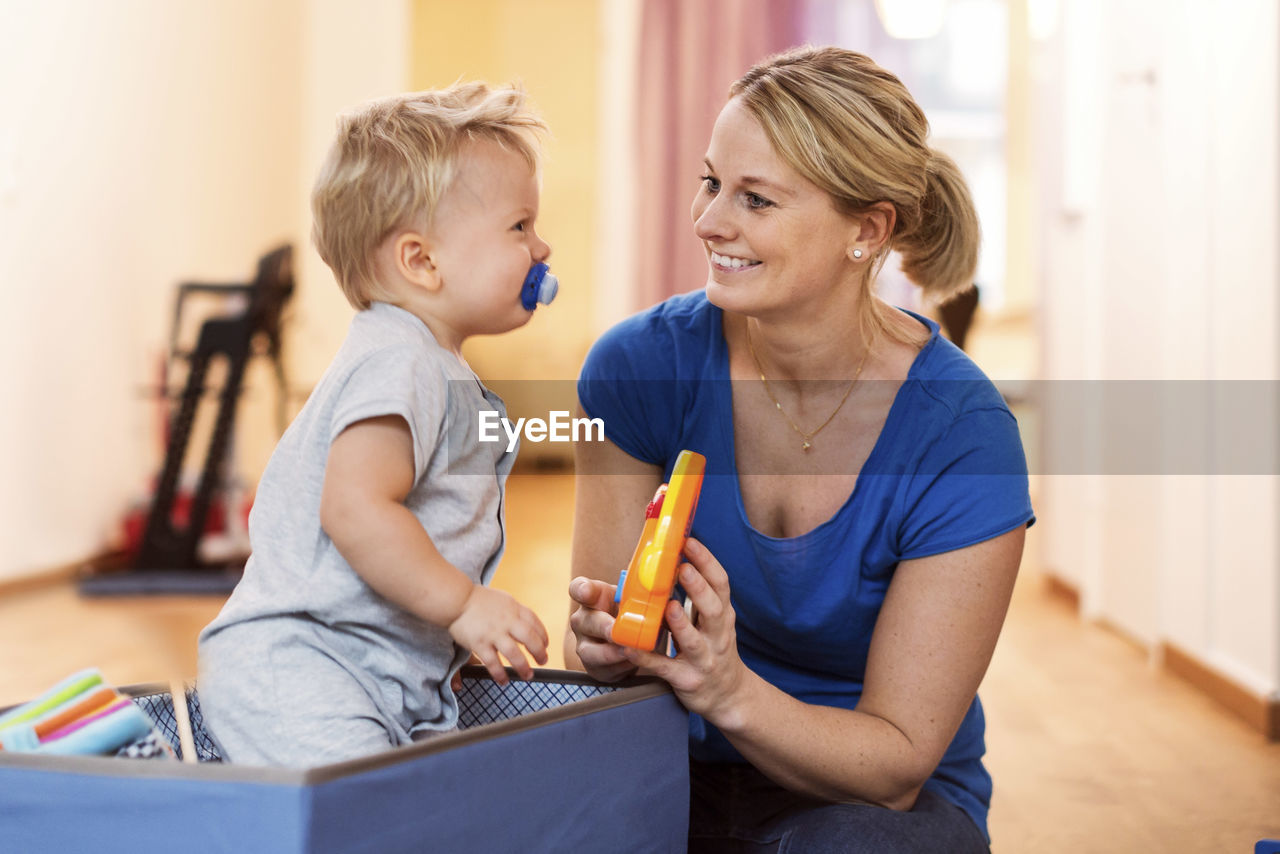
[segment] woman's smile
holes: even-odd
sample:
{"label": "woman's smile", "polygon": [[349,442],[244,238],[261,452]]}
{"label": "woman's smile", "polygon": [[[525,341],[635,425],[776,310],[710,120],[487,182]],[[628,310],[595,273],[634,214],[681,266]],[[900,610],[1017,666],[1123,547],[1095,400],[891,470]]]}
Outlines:
{"label": "woman's smile", "polygon": [[762,261],[719,253],[714,250],[709,249],[711,265],[716,271],[724,273],[738,273],[759,267]]}

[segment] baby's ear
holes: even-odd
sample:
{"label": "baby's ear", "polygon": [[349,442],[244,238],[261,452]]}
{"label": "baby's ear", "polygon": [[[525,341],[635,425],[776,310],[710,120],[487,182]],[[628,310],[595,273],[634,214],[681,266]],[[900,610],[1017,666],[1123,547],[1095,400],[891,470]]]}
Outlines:
{"label": "baby's ear", "polygon": [[396,237],[394,245],[395,262],[399,273],[410,282],[430,292],[436,292],[443,286],[436,263],[424,236],[409,230]]}

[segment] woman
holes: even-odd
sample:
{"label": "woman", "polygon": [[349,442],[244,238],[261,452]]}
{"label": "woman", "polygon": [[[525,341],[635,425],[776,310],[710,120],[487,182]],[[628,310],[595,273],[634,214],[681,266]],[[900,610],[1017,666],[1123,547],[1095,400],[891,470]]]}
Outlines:
{"label": "woman", "polygon": [[[986,814],[992,787],[983,766],[983,716],[976,694],[1004,619],[1032,512],[1016,423],[991,383],[929,320],[884,305],[871,294],[875,272],[891,248],[901,252],[904,272],[930,295],[942,296],[970,283],[977,257],[978,221],[962,178],[951,159],[927,148],[927,119],[898,79],[865,57],[845,50],[802,48],[766,60],[734,84],[712,134],[691,215],[710,262],[706,290],[673,298],[614,327],[592,348],[578,386],[583,411],[604,421],[608,442],[579,445],[570,631],[565,657],[600,679],[615,680],[641,669],[666,679],[691,714],[691,851],[987,851]],[[611,645],[613,584],[635,545],[646,504],[683,447],[705,454],[709,469],[679,580],[698,611],[695,623],[673,602],[666,619],[680,653],[673,659]]]}

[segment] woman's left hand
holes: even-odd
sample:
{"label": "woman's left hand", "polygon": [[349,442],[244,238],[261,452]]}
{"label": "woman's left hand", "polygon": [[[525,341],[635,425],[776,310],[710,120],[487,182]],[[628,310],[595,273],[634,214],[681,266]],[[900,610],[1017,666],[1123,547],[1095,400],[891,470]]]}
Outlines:
{"label": "woman's left hand", "polygon": [[674,600],[667,604],[665,614],[667,624],[678,651],[676,659],[660,653],[624,648],[624,654],[645,673],[658,676],[670,684],[674,692],[685,707],[715,723],[716,713],[725,714],[734,706],[736,695],[745,687],[750,673],[739,657],[736,642],[735,613],[731,604],[728,575],[720,563],[702,543],[689,537],[683,552],[690,562],[680,566],[678,579],[696,610],[696,624],[689,619],[680,603]]}

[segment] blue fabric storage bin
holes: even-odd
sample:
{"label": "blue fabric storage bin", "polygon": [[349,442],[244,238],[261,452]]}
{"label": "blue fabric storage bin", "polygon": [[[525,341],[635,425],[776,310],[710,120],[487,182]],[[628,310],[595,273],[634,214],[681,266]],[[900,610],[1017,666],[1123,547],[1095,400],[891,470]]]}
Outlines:
{"label": "blue fabric storage bin", "polygon": [[[685,850],[688,815],[687,714],[663,683],[640,680],[607,687],[570,671],[538,670],[534,680],[497,686],[481,668],[466,668],[460,700],[459,731],[356,760],[303,770],[241,766],[216,762],[216,748],[202,731],[196,695],[188,694],[200,765],[102,757],[59,757],[0,753],[0,851],[12,854],[135,852],[144,847],[179,852],[271,852],[309,854],[423,852],[672,852]],[[177,747],[171,699],[159,686],[127,689]]]}

